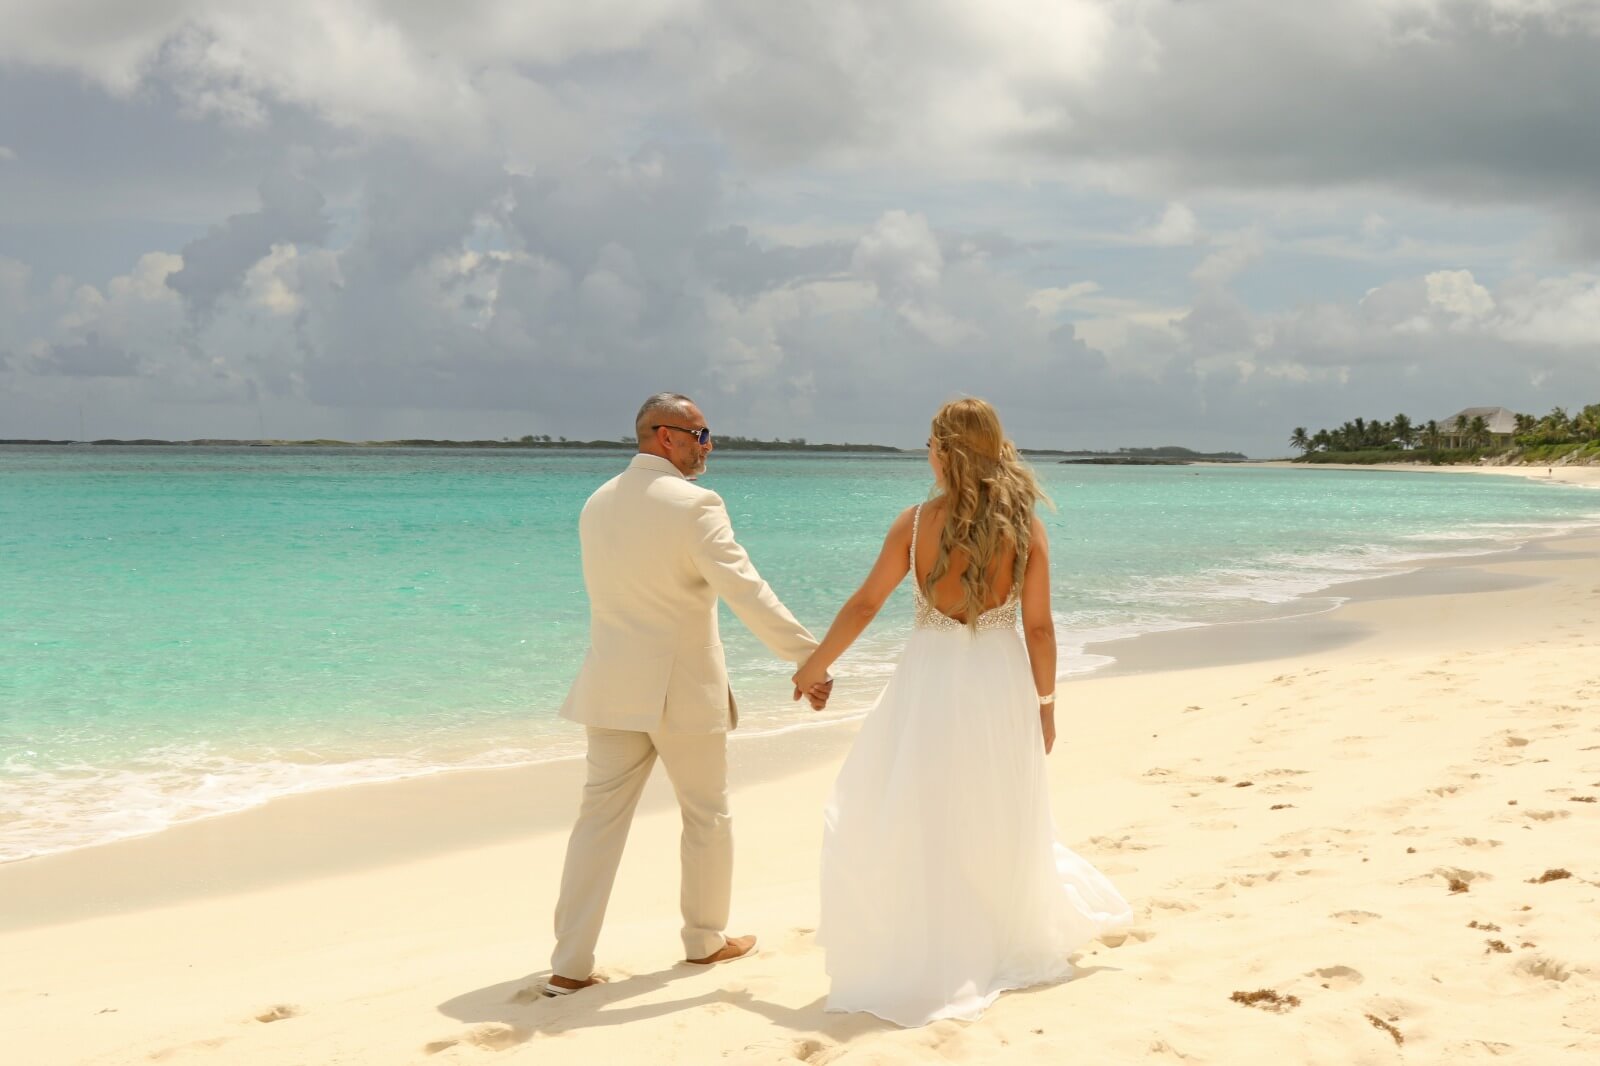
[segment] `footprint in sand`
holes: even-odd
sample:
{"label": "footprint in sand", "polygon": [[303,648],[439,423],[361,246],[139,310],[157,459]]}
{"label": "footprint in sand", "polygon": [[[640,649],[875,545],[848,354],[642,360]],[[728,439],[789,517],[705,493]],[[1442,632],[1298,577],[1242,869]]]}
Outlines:
{"label": "footprint in sand", "polygon": [[1147,846],[1137,842],[1129,835],[1123,835],[1118,837],[1104,836],[1094,836],[1089,838],[1089,842],[1097,848],[1108,851],[1147,851]]}
{"label": "footprint in sand", "polygon": [[1154,939],[1155,933],[1147,928],[1136,926],[1128,929],[1105,933],[1098,938],[1099,943],[1105,947],[1113,949],[1120,947],[1129,940],[1141,943]]}
{"label": "footprint in sand", "polygon": [[1571,812],[1566,810],[1556,810],[1530,809],[1523,812],[1524,817],[1534,821],[1549,821],[1567,818]]}
{"label": "footprint in sand", "polygon": [[794,1043],[790,1051],[793,1058],[798,1061],[805,1062],[817,1062],[830,1046],[817,1039],[804,1039]]}
{"label": "footprint in sand", "polygon": [[1330,917],[1349,924],[1358,925],[1382,919],[1382,915],[1377,913],[1363,910],[1342,910],[1344,911],[1333,912]]}
{"label": "footprint in sand", "polygon": [[255,1015],[253,1020],[263,1023],[269,1023],[299,1016],[302,1012],[299,1007],[289,1004],[280,1004],[271,1007],[264,1011]]}
{"label": "footprint in sand", "polygon": [[1492,839],[1482,839],[1470,836],[1455,838],[1455,843],[1464,847],[1483,850],[1493,849],[1502,846],[1503,841]]}
{"label": "footprint in sand", "polygon": [[210,1039],[196,1041],[152,1052],[148,1057],[151,1061],[162,1062],[166,1061],[174,1056],[190,1052],[205,1052],[214,1051],[229,1042],[230,1037],[219,1037]]}
{"label": "footprint in sand", "polygon": [[733,1061],[742,1064],[769,1066],[791,1062],[820,1063],[831,1057],[828,1053],[838,1046],[824,1040],[815,1038],[779,1038],[748,1045],[742,1050],[746,1053]]}
{"label": "footprint in sand", "polygon": [[1543,955],[1533,955],[1522,959],[1516,964],[1515,971],[1528,977],[1562,983],[1569,979],[1572,971],[1567,965],[1559,961]]}
{"label": "footprint in sand", "polygon": [[524,1043],[532,1037],[532,1031],[500,1023],[486,1023],[474,1027],[459,1037],[430,1042],[423,1047],[424,1053],[432,1055],[462,1044],[490,1051],[503,1051]]}
{"label": "footprint in sand", "polygon": [[1364,980],[1364,975],[1359,971],[1343,964],[1311,970],[1306,976],[1319,979],[1323,987],[1333,990],[1342,990],[1360,985]]}
{"label": "footprint in sand", "polygon": [[1463,884],[1469,887],[1477,881],[1486,881],[1494,879],[1488,872],[1456,867],[1436,867],[1429,874],[1409,879],[1407,883],[1432,880],[1434,878],[1441,878],[1451,885],[1453,890],[1457,884]]}
{"label": "footprint in sand", "polygon": [[1197,910],[1197,905],[1186,900],[1174,897],[1152,898],[1146,907],[1147,913],[1157,910],[1169,910],[1181,912]]}

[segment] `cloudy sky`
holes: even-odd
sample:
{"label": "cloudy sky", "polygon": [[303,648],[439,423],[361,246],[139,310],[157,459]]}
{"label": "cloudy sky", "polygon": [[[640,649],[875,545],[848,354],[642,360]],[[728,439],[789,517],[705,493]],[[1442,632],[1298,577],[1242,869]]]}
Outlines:
{"label": "cloudy sky", "polygon": [[1405,412],[1420,420],[1487,403],[1533,412],[1600,401],[1600,8],[1594,0],[1050,0],[825,0],[776,4],[714,0],[391,0],[0,0],[0,438],[90,437],[617,437],[647,392],[692,392],[718,432],[918,445],[937,403],[963,392],[993,399],[1023,445],[1101,447],[1174,443],[1277,455],[1290,429]]}

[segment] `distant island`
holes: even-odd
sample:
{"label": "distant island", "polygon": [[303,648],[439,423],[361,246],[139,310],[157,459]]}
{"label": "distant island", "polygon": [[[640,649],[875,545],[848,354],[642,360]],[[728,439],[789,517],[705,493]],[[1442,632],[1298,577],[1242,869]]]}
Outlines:
{"label": "distant island", "polygon": [[[516,439],[504,438],[497,440],[406,439],[375,441],[349,441],[334,439],[291,440],[287,439],[213,439],[175,440],[147,439],[102,439],[87,441],[31,439],[0,439],[0,445],[65,446],[230,447],[352,448],[533,449],[636,450],[636,440],[574,440],[531,435]],[[738,451],[833,452],[878,452],[899,453],[901,449],[885,445],[842,443],[809,443],[804,438],[763,440],[734,436],[715,438],[716,450]]]}
{"label": "distant island", "polygon": [[[575,440],[547,435],[529,435],[519,438],[456,440],[427,438],[374,441],[203,438],[190,440],[136,439],[100,439],[89,441],[49,439],[0,439],[0,445],[51,446],[323,448],[391,449],[406,448],[456,449],[636,450],[635,440]],[[1230,462],[1248,461],[1242,452],[1199,452],[1175,445],[1152,448],[1121,448],[1113,450],[1018,449],[1023,455],[1034,458],[1058,457],[1061,462],[1112,465],[1178,465],[1197,461]],[[716,437],[717,451],[909,454],[919,451],[878,444],[842,443],[812,443],[803,438],[764,440],[740,436]]]}
{"label": "distant island", "polygon": [[1186,465],[1193,462],[1243,462],[1248,460],[1243,453],[1231,451],[1221,452],[1199,452],[1179,446],[1121,448],[1114,451],[1087,450],[1071,451],[1019,449],[1023,454],[1033,456],[1062,456],[1060,463],[1095,465],[1142,466]]}

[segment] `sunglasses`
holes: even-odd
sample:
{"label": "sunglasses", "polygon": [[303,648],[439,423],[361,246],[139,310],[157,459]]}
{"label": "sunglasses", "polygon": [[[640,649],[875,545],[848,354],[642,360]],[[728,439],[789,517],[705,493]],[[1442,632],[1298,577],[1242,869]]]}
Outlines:
{"label": "sunglasses", "polygon": [[665,428],[694,435],[699,445],[704,446],[711,441],[711,432],[708,427],[697,429],[664,424],[658,424],[651,427],[653,429]]}

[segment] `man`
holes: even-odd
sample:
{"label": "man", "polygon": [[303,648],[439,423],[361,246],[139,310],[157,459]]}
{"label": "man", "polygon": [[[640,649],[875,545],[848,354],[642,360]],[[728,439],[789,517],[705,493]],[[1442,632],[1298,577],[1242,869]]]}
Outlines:
{"label": "man", "polygon": [[[702,473],[713,444],[705,418],[694,402],[679,394],[659,394],[646,400],[635,421],[639,447],[627,470],[598,489],[585,504],[579,524],[584,579],[591,610],[591,646],[560,714],[588,730],[587,776],[580,811],[569,842],[555,919],[556,945],[546,995],[559,997],[596,984],[594,952],[627,833],[643,786],[658,755],[665,766],[682,811],[682,931],[686,961],[703,966],[743,957],[754,949],[754,936],[725,936],[731,894],[732,842],[726,783],[726,735],[738,721],[718,632],[718,597],[780,658],[801,664],[818,643],[782,604],[736,542],[723,499],[687,479]],[[817,710],[826,703],[828,689],[805,694]]]}

